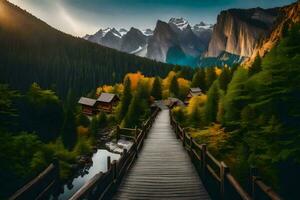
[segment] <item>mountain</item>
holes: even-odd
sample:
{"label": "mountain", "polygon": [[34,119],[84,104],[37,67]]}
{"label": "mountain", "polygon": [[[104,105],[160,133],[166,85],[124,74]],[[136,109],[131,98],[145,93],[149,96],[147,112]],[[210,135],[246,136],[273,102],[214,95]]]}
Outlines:
{"label": "mountain", "polygon": [[167,53],[170,48],[179,44],[179,41],[176,34],[169,25],[165,22],[158,20],[154,32],[153,36],[149,39],[147,50],[147,54],[146,57],[155,60],[163,62],[165,62],[167,57]]}
{"label": "mountain", "polygon": [[247,66],[251,64],[255,59],[258,54],[261,57],[265,56],[279,41],[282,37],[283,33],[284,34],[288,27],[295,23],[299,23],[300,21],[300,3],[299,1],[295,3],[281,8],[280,9],[280,14],[277,20],[273,30],[271,32],[268,37],[264,38],[254,49],[252,54],[249,59],[246,60],[242,63]]}
{"label": "mountain", "polygon": [[147,36],[145,35],[139,30],[135,28],[132,28],[123,36],[122,41],[121,47],[120,49],[121,51],[130,53],[134,54],[139,52],[142,48],[146,46],[147,42]]}
{"label": "mountain", "polygon": [[[13,88],[26,91],[33,82],[36,82],[44,88],[50,88],[56,91],[61,97],[65,97],[71,88],[76,95],[83,95],[100,85],[113,83],[121,81],[126,73],[140,71],[145,74],[151,76],[164,76],[175,66],[157,62],[118,51],[92,43],[80,38],[74,37],[54,29],[44,22],[5,0],[0,0],[0,6],[1,10],[0,15],[0,41],[1,45],[0,52],[1,57],[0,68],[0,82],[8,84]],[[103,38],[114,38],[111,36],[119,37],[116,30],[110,29],[98,31],[97,34]],[[86,36],[90,38],[94,36]]]}
{"label": "mountain", "polygon": [[[86,39],[95,43],[101,44],[101,45],[112,48],[116,49],[120,49],[122,40],[122,34],[119,32],[114,28],[107,28],[103,30],[101,28],[99,31],[93,35],[88,35],[83,38]],[[122,33],[124,33],[123,31]]]}
{"label": "mountain", "polygon": [[[200,56],[203,52],[207,50],[208,44],[210,40],[212,32],[212,25],[201,22],[192,27],[188,22],[188,21],[182,18],[171,18],[168,23],[158,20],[154,31],[150,29],[140,30],[132,27],[128,32],[126,30],[115,34],[116,35],[121,35],[121,38],[117,36],[104,41],[102,32],[104,30],[100,30],[93,35],[87,35],[83,38],[92,42],[113,48],[121,51],[152,59],[157,61],[194,66],[196,58]],[[107,30],[116,30],[110,28]]]}
{"label": "mountain", "polygon": [[277,8],[268,9],[256,8],[251,9],[231,9],[224,11],[219,14],[217,18],[217,22],[213,29],[212,37],[205,57],[217,57],[223,52],[227,52],[231,54],[238,55],[245,57],[250,57],[261,39],[267,37],[270,33],[274,26],[274,23],[279,15],[279,9]]}
{"label": "mountain", "polygon": [[185,54],[185,55],[190,56],[196,57],[200,55],[207,47],[207,42],[202,41],[198,35],[202,35],[199,31],[197,35],[196,35],[193,31],[188,21],[182,18],[171,18],[168,24],[170,25],[171,29],[175,32],[177,36],[179,41],[179,45]]}
{"label": "mountain", "polygon": [[212,35],[213,25],[211,24],[207,24],[203,22],[199,22],[201,23],[194,25],[192,29],[195,35],[199,37],[199,38],[203,43],[207,48],[208,46],[208,45],[211,39]]}

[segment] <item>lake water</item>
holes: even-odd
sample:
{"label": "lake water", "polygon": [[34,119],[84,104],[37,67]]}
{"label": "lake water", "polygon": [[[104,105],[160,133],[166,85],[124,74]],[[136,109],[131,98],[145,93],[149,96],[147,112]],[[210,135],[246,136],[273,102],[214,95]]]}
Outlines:
{"label": "lake water", "polygon": [[109,156],[111,157],[111,161],[120,159],[120,154],[112,153],[104,149],[98,149],[98,151],[94,154],[92,158],[93,164],[87,171],[89,172],[80,177],[78,177],[73,180],[72,184],[68,184],[64,185],[64,192],[58,196],[58,200],[64,200],[68,199],[74,194],[88,181],[94,176],[101,171],[106,173],[107,169],[107,157]]}

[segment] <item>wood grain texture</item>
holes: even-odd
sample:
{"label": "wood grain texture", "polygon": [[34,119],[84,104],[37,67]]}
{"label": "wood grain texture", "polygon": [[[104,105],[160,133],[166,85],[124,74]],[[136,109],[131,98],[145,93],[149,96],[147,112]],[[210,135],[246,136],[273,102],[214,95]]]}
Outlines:
{"label": "wood grain texture", "polygon": [[166,199],[206,200],[210,198],[199,177],[187,153],[181,143],[176,137],[170,125],[168,110],[164,110],[159,113],[153,126],[135,163],[132,167],[129,172],[124,178],[113,199],[117,200],[118,199]]}

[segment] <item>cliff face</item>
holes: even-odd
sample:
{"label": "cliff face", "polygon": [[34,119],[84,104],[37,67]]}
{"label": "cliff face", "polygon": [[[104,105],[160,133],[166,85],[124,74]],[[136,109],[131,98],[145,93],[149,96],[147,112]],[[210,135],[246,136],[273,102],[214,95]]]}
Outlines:
{"label": "cliff face", "polygon": [[287,29],[294,23],[299,23],[300,21],[300,1],[298,1],[298,2],[282,8],[280,10],[280,15],[277,20],[273,30],[271,31],[270,36],[266,38],[254,49],[252,54],[249,59],[247,59],[244,63],[243,61],[243,65],[247,66],[251,65],[257,55],[261,56],[262,57],[273,48],[280,39],[282,36],[283,32]]}
{"label": "cliff face", "polygon": [[166,61],[167,53],[170,48],[179,44],[179,42],[176,34],[167,23],[160,21],[158,21],[155,29],[153,37],[150,38],[149,41],[147,52],[147,57],[151,59],[159,61],[164,62]]}
{"label": "cliff face", "polygon": [[253,52],[261,38],[266,38],[269,34],[279,13],[277,8],[271,9],[267,9],[256,8],[252,9],[231,9],[226,11],[222,11],[218,16],[217,20],[217,24],[214,26],[212,38],[209,44],[208,50],[205,57],[217,57],[223,52],[227,52],[232,54],[241,56],[246,57],[250,57],[253,53]]}

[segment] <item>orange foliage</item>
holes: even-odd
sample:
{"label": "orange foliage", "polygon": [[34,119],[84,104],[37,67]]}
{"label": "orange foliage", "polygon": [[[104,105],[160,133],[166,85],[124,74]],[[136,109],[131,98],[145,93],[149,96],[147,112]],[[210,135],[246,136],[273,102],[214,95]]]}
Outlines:
{"label": "orange foliage", "polygon": [[189,88],[190,86],[190,81],[187,80],[183,78],[178,78],[177,81],[180,88],[184,89],[185,88]]}
{"label": "orange foliage", "polygon": [[215,71],[218,77],[219,75],[220,77],[221,72],[222,74],[222,69],[216,67],[215,70]]}
{"label": "orange foliage", "polygon": [[134,90],[137,88],[138,83],[140,80],[140,79],[144,78],[144,75],[140,72],[136,72],[138,73],[130,73],[126,74],[125,79],[128,78],[130,79],[131,83],[131,89]]}
{"label": "orange foliage", "polygon": [[80,136],[87,136],[89,132],[88,128],[87,128],[83,126],[78,126],[77,129],[77,134]]}

